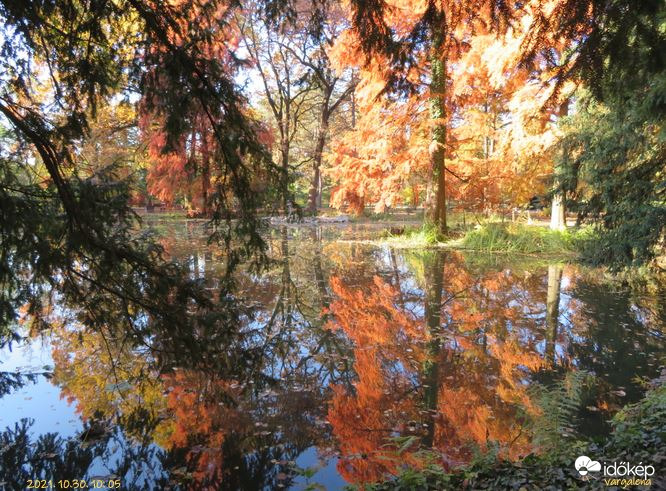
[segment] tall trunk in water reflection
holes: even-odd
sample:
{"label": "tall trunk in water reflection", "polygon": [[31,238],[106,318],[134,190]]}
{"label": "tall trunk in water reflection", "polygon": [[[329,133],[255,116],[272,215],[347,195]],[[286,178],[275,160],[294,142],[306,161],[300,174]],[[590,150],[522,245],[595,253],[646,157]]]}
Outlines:
{"label": "tall trunk in water reflection", "polygon": [[281,256],[283,263],[283,276],[290,280],[289,265],[289,258],[288,235],[288,231],[286,226],[282,226],[280,229],[281,245]]}
{"label": "tall trunk in water reflection", "polygon": [[286,226],[282,226],[280,231],[281,235],[281,252],[283,264],[282,273],[282,289],[283,321],[287,326],[291,318],[292,304],[292,285],[289,258],[289,252],[288,231]]}
{"label": "tall trunk in water reflection", "polygon": [[204,253],[204,263],[203,267],[204,271],[204,278],[206,282],[207,287],[212,288],[211,282],[212,280],[212,275],[214,266],[213,261],[213,255],[210,250],[206,249]]}
{"label": "tall trunk in water reflection", "polygon": [[555,345],[558,333],[558,327],[560,292],[563,268],[561,264],[548,265],[548,280],[546,310],[546,333],[545,337],[546,341],[545,352],[546,360],[555,364]]}
{"label": "tall trunk in water reflection", "polygon": [[276,263],[281,265],[280,280],[280,289],[276,299],[274,308],[266,327],[269,332],[277,328],[277,332],[274,332],[274,339],[277,340],[277,333],[283,334],[290,323],[292,317],[293,303],[295,296],[292,291],[292,286],[289,256],[288,231],[286,226],[280,227],[280,242],[279,240],[280,254],[278,259],[276,256]]}
{"label": "tall trunk in water reflection", "polygon": [[435,429],[436,413],[438,404],[439,372],[439,360],[441,348],[441,316],[443,281],[443,272],[445,260],[445,254],[440,252],[426,254],[424,258],[425,294],[424,302],[426,327],[430,338],[427,348],[427,358],[423,365],[422,376],[424,387],[424,407],[430,414],[428,424],[428,431],[424,441],[425,445],[429,447],[433,445]]}
{"label": "tall trunk in water reflection", "polygon": [[321,231],[314,226],[311,230],[311,238],[315,245],[314,252],[314,259],[313,264],[315,280],[316,282],[322,308],[326,308],[329,306],[330,300],[327,289],[327,282],[324,276],[322,264],[322,257],[321,236],[317,233]]}
{"label": "tall trunk in water reflection", "polygon": [[392,247],[389,251],[390,255],[393,272],[395,285],[396,288],[399,293],[400,307],[404,309],[405,307],[405,301],[400,280],[400,275],[396,257],[395,251]]}

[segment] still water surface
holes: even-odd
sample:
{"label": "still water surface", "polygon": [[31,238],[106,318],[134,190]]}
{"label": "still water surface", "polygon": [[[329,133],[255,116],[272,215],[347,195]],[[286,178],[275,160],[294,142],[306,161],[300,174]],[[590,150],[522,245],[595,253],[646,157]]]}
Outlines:
{"label": "still water surface", "polygon": [[[655,280],[624,283],[608,280],[601,272],[559,262],[510,261],[504,256],[490,257],[457,252],[399,250],[352,241],[377,232],[354,224],[323,227],[285,227],[271,230],[268,249],[275,261],[267,273],[240,272],[235,302],[244,303],[243,313],[233,327],[234,335],[208,341],[216,358],[196,357],[196,349],[166,362],[158,340],[146,347],[124,342],[124,336],[92,331],[54,314],[49,331],[0,350],[0,488],[25,489],[27,480],[53,475],[71,479],[120,479],[123,489],[333,489],[388,478],[406,464],[419,465],[427,453],[449,468],[469,462],[479,451],[494,451],[511,460],[573,438],[599,439],[608,431],[608,420],[620,406],[641,398],[643,382],[658,375],[665,355],[666,285]],[[214,292],[223,268],[219,250],[206,242],[201,226],[191,222],[158,223],[166,249]]]}

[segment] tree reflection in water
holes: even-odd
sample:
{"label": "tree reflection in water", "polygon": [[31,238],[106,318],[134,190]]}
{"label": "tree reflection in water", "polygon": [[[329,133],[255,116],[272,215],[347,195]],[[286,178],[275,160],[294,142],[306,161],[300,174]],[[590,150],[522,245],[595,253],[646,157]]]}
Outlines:
{"label": "tree reflection in water", "polygon": [[[236,296],[217,300],[236,304],[237,317],[226,321],[235,328],[217,332],[150,331],[150,319],[145,319],[142,336],[127,332],[127,323],[88,323],[71,315],[50,313],[52,355],[55,367],[52,380],[75,407],[86,427],[82,435],[34,435],[25,421],[0,434],[0,478],[10,489],[30,478],[83,478],[101,474],[118,476],[126,489],[251,489],[288,487],[301,478],[293,462],[314,447],[321,460],[337,459],[337,469],[347,482],[370,482],[394,474],[405,464],[422,465],[424,448],[433,449],[440,463],[450,467],[469,461],[477,449],[493,448],[508,459],[566,441],[568,433],[595,436],[605,431],[604,422],[616,407],[641,396],[634,376],[654,376],[664,349],[661,330],[666,316],[657,298],[664,290],[629,286],[610,292],[594,273],[563,264],[494,265],[453,252],[408,252],[323,240],[320,228],[282,228],[273,231],[268,241],[274,261],[265,275],[247,271],[236,274]],[[222,278],[223,261],[213,247],[193,240],[191,230],[165,238],[166,250],[187,265],[193,278],[214,293]],[[573,372],[594,376],[578,388],[572,427],[564,430],[552,422],[553,393],[568,383]],[[0,379],[0,395],[11,393],[32,380],[5,374]]]}

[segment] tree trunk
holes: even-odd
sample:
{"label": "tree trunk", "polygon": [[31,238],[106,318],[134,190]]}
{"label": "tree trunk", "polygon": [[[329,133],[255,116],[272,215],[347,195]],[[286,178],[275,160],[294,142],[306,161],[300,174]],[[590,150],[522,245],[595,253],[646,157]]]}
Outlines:
{"label": "tree trunk", "polygon": [[429,219],[442,233],[447,233],[445,165],[446,133],[446,61],[443,56],[445,39],[444,15],[442,12],[441,19],[435,24],[430,55],[431,69],[430,100],[430,114],[433,124],[431,135],[430,156],[431,162],[433,186],[435,194],[434,206],[430,202]]}
{"label": "tree trunk", "polygon": [[203,162],[202,179],[202,211],[204,216],[208,216],[210,211],[209,200],[210,175],[209,164],[208,159]]}
{"label": "tree trunk", "polygon": [[356,128],[356,106],[355,91],[352,91],[351,96],[351,128],[354,129]]}
{"label": "tree trunk", "polygon": [[[550,230],[562,230],[566,229],[565,206],[563,193],[558,192],[553,196],[551,208],[551,215]],[[561,105],[559,111],[559,117],[565,117],[568,113],[569,99],[567,98]],[[554,168],[555,180],[555,186],[558,186],[558,169]]]}
{"label": "tree trunk", "polygon": [[323,185],[323,181],[321,171],[319,174],[318,186],[317,199],[317,207],[319,210],[322,206],[322,201]]}
{"label": "tree trunk", "polygon": [[565,210],[563,198],[562,193],[558,193],[553,196],[551,207],[551,213],[550,230],[563,230],[566,228],[565,215]]}
{"label": "tree trunk", "polygon": [[321,168],[322,157],[328,131],[329,121],[329,116],[328,99],[331,94],[327,94],[325,98],[324,106],[321,113],[319,130],[313,160],[313,174],[309,192],[308,212],[316,216],[320,194]]}
{"label": "tree trunk", "polygon": [[209,200],[210,178],[210,153],[208,147],[208,142],[204,139],[202,139],[202,165],[201,174],[202,196],[202,212],[205,217],[209,216],[210,212]]}
{"label": "tree trunk", "polygon": [[281,176],[280,189],[282,201],[282,211],[285,216],[289,216],[289,142],[284,139],[281,143]]}

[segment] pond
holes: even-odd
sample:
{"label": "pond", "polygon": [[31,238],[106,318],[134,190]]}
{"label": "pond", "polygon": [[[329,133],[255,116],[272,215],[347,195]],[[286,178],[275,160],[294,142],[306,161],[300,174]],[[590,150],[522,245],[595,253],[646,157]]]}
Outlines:
{"label": "pond", "polygon": [[[493,451],[510,460],[579,438],[600,439],[608,432],[608,420],[620,407],[643,396],[645,381],[658,376],[665,356],[666,285],[657,281],[612,281],[601,272],[562,262],[470,254],[449,250],[407,250],[362,242],[388,225],[339,224],[327,226],[285,226],[273,228],[268,235],[269,252],[274,261],[267,272],[239,271],[233,301],[244,306],[226,335],[208,336],[176,356],[159,349],[179,333],[154,334],[146,345],[131,342],[119,331],[93,331],[63,312],[50,312],[48,329],[0,350],[0,488],[25,489],[27,480],[53,475],[127,489],[342,489],[345,485],[372,482],[397,474],[403,465],[418,465],[431,458],[450,468],[465,464],[481,452]],[[224,261],[217,247],[207,243],[203,227],[195,222],[173,221],[157,224],[167,253],[180,261],[213,292],[219,287]]]}

